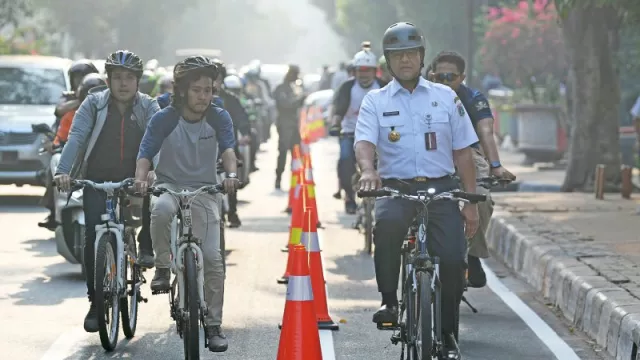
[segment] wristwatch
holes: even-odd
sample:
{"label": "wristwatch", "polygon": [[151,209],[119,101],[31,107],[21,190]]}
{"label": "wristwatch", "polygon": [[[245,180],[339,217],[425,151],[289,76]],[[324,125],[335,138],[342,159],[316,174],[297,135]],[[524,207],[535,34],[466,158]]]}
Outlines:
{"label": "wristwatch", "polygon": [[490,167],[491,169],[500,168],[502,166],[500,162],[501,161],[494,161],[490,162]]}
{"label": "wristwatch", "polygon": [[236,173],[228,173],[226,177],[228,178],[237,179],[238,177]]}

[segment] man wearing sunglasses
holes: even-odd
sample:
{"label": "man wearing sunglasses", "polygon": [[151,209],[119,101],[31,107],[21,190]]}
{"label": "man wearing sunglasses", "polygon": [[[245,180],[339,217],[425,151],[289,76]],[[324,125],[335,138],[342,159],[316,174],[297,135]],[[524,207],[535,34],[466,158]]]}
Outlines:
{"label": "man wearing sunglasses", "polygon": [[[454,52],[440,52],[430,66],[428,76],[431,81],[447,85],[455,91],[467,111],[480,141],[472,145],[477,178],[489,177],[489,174],[506,179],[515,180],[515,176],[502,166],[493,133],[493,116],[486,97],[478,91],[462,84],[465,78],[465,61],[462,56]],[[468,265],[468,286],[476,288],[480,288],[486,286],[486,277],[481,264],[480,258],[488,258],[489,254],[485,235],[493,210],[493,205],[491,201],[487,201],[478,204],[480,218],[478,231],[469,241],[469,252],[467,257]],[[488,190],[478,186],[476,190],[478,193],[489,194]]]}

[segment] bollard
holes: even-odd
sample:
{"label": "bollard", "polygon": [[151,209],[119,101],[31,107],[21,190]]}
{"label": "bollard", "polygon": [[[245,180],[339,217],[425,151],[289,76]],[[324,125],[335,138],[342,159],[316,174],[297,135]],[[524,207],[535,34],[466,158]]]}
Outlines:
{"label": "bollard", "polygon": [[601,164],[596,165],[595,175],[594,188],[595,194],[595,198],[601,200],[605,199],[604,198],[604,193],[605,165]]}
{"label": "bollard", "polygon": [[631,194],[633,190],[632,175],[632,167],[624,164],[621,168],[621,195],[623,199],[631,199]]}

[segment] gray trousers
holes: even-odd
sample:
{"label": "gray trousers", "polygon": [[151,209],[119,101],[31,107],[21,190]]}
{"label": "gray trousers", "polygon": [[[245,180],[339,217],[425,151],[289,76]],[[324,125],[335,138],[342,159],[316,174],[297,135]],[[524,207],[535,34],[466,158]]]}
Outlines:
{"label": "gray trousers", "polygon": [[[193,232],[194,236],[202,240],[200,245],[204,259],[204,296],[207,303],[208,313],[205,319],[206,325],[221,325],[224,294],[224,273],[222,257],[220,246],[220,196],[203,193],[196,198],[191,204]],[[171,224],[180,207],[173,195],[166,193],[158,197],[153,197],[151,204],[151,235],[155,252],[155,267],[160,268],[170,268],[170,256]],[[176,185],[163,184],[159,185],[176,191],[180,189]]]}

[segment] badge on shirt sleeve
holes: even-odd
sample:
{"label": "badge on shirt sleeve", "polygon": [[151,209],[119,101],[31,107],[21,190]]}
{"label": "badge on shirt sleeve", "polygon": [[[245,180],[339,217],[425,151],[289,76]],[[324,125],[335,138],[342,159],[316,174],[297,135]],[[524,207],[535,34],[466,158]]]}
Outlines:
{"label": "badge on shirt sleeve", "polygon": [[480,101],[475,104],[475,107],[477,111],[481,111],[481,110],[489,108],[489,105],[484,101]]}
{"label": "badge on shirt sleeve", "polygon": [[454,100],[454,102],[456,105],[457,111],[460,117],[464,117],[466,113],[464,106],[460,100],[460,98],[456,96]]}
{"label": "badge on shirt sleeve", "polygon": [[388,136],[389,141],[394,142],[395,142],[399,141],[401,137],[399,131],[398,133],[395,129],[395,127],[391,127],[391,130]]}

